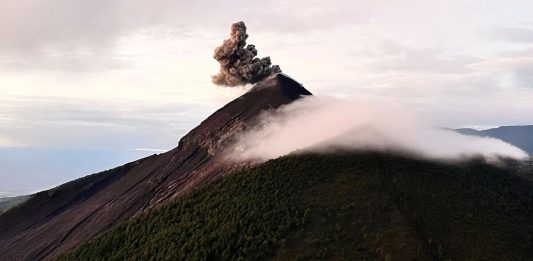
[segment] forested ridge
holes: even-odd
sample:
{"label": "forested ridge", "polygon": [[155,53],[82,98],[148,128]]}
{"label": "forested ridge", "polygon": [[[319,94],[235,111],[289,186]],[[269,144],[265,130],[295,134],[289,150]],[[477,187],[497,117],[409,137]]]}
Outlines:
{"label": "forested ridge", "polygon": [[322,155],[312,154],[285,156],[220,179],[196,189],[172,203],[132,219],[62,256],[58,260],[258,260],[263,259],[286,260],[321,260],[325,259],[360,260],[531,260],[533,256],[533,186],[529,181],[515,174],[511,168],[491,166],[479,159],[455,163],[435,162],[378,152],[359,152]]}

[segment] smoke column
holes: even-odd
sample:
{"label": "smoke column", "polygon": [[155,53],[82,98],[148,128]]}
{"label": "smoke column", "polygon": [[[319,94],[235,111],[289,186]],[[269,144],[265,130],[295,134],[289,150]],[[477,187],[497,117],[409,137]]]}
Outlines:
{"label": "smoke column", "polygon": [[454,160],[480,156],[484,157],[487,161],[497,162],[500,157],[522,159],[528,156],[523,150],[495,138],[466,136],[453,131],[440,128],[432,127],[430,123],[416,117],[407,110],[399,106],[370,103],[354,103],[334,98],[310,96],[298,100],[272,111],[266,112],[259,116],[259,122],[252,128],[239,135],[235,143],[229,149],[228,154],[230,158],[238,161],[243,160],[267,160],[299,151],[303,152],[308,151],[328,153],[339,149],[346,150],[386,150],[401,151],[427,158]]}
{"label": "smoke column", "polygon": [[224,86],[232,86],[243,85],[249,83],[255,83],[275,73],[281,72],[279,65],[271,65],[270,57],[257,58],[257,51],[254,45],[246,45],[246,41],[248,37],[246,25],[241,21],[236,23],[232,24],[231,29],[230,38],[223,41],[222,45],[216,48],[213,56],[220,64],[220,70],[218,74],[212,76],[212,82],[217,85]]}

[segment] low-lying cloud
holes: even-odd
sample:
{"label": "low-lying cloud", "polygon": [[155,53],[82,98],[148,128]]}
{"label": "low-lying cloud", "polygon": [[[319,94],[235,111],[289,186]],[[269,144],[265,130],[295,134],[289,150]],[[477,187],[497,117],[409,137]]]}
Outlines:
{"label": "low-lying cloud", "polygon": [[296,152],[329,152],[337,149],[350,150],[387,150],[402,151],[428,158],[439,159],[458,159],[470,157],[481,156],[491,161],[500,157],[519,159],[528,157],[527,153],[510,144],[494,138],[466,136],[454,131],[431,126],[430,122],[416,117],[406,109],[399,106],[384,105],[369,103],[354,103],[334,98],[313,96],[303,98],[273,111],[266,112],[259,116],[258,122],[254,127],[243,132],[229,148],[229,157],[235,160],[266,160]]}

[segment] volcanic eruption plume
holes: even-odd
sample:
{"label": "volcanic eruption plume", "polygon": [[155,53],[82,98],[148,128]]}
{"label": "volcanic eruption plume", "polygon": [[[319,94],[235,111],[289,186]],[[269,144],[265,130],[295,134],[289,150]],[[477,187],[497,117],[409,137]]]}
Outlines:
{"label": "volcanic eruption plume", "polygon": [[249,83],[255,83],[275,73],[281,72],[280,66],[271,64],[270,57],[257,58],[257,50],[253,44],[246,45],[246,40],[248,36],[245,23],[241,21],[232,24],[231,31],[229,39],[224,40],[223,44],[215,49],[214,57],[220,64],[220,70],[218,74],[212,76],[212,80],[216,85],[227,86],[232,86],[243,85]]}

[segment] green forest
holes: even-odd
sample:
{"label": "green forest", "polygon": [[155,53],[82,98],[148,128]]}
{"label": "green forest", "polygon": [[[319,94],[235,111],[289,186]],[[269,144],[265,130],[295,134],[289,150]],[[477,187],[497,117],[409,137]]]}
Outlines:
{"label": "green forest", "polygon": [[59,260],[327,260],[529,260],[533,257],[533,185],[512,168],[486,164],[481,158],[462,162],[438,162],[379,152],[355,152],[323,155],[314,154],[292,155],[275,159],[220,179],[196,189],[172,203],[136,217],[59,257]]}

